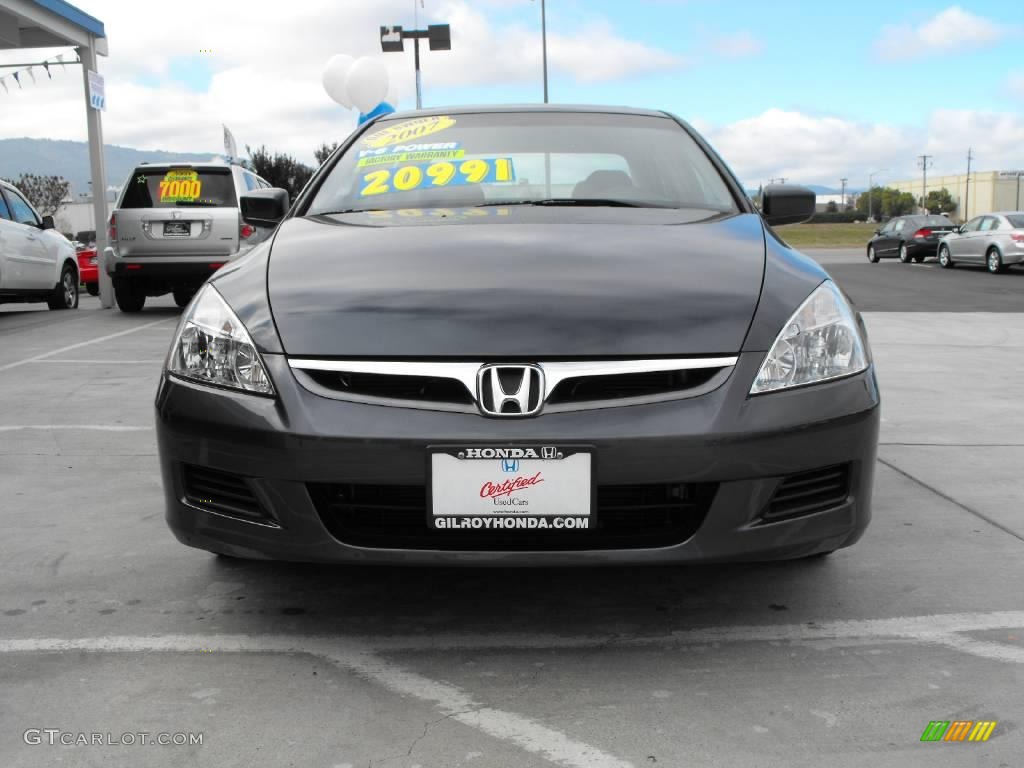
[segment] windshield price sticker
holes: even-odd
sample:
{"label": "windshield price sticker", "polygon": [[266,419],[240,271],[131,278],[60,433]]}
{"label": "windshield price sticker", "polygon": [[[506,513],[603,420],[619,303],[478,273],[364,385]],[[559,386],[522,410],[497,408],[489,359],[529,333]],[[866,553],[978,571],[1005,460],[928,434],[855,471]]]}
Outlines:
{"label": "windshield price sticker", "polygon": [[428,164],[406,165],[393,169],[381,169],[363,173],[359,195],[363,197],[428,188],[490,183],[515,182],[515,174],[511,158],[492,158],[488,159],[473,159],[456,162],[441,161]]}
{"label": "windshield price sticker", "polygon": [[201,193],[202,184],[198,177],[198,172],[191,170],[170,170],[159,184],[159,199],[161,203],[182,202],[192,202],[198,199]]}
{"label": "windshield price sticker", "polygon": [[440,132],[455,125],[457,120],[449,116],[433,116],[406,121],[375,132],[363,139],[362,144],[369,147],[378,148],[414,141],[426,136]]}

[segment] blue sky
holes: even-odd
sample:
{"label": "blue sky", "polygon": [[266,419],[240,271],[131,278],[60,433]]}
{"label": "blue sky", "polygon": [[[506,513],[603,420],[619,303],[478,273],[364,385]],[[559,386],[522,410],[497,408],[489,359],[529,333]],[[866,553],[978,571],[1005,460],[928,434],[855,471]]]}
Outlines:
{"label": "blue sky", "polygon": [[[794,0],[773,3],[691,0],[547,0],[551,101],[634,105],[668,109],[697,125],[750,186],[777,175],[834,186],[841,175],[862,187],[869,171],[889,167],[889,179],[916,175],[915,154],[935,154],[935,173],[962,172],[968,146],[974,149],[980,168],[1024,168],[1024,3],[1004,0],[840,4]],[[417,0],[295,0],[291,2],[176,0],[174,13],[157,24],[131,0],[76,0],[83,9],[106,22],[111,54],[100,67],[108,79],[107,141],[129,146],[210,152],[220,148],[220,123],[229,124],[240,142],[289,151],[308,162],[321,141],[338,141],[353,127],[356,115],[330,101],[319,82],[326,60],[336,53],[378,57],[389,69],[393,97],[403,109],[414,106],[411,54],[381,54],[376,29],[381,24],[412,26]],[[448,21],[452,24],[453,51],[422,54],[425,105],[540,101],[540,3],[529,0],[421,0],[420,25]],[[11,110],[0,91],[0,136],[84,138],[80,79],[62,75],[9,95]]]}
{"label": "blue sky", "polygon": [[[581,19],[603,17],[611,23],[617,34],[678,55],[685,61],[678,70],[633,77],[617,82],[580,83],[556,72],[551,80],[552,100],[592,101],[667,107],[684,117],[724,124],[774,107],[869,121],[919,122],[935,107],[1020,112],[1024,104],[1024,93],[1011,98],[1006,82],[1013,72],[1024,71],[1024,3],[1004,1],[961,3],[962,10],[1006,27],[1005,38],[957,51],[956,46],[926,51],[910,37],[903,38],[917,55],[895,60],[883,58],[876,45],[886,26],[919,27],[953,4],[940,2],[862,2],[854,4],[803,1],[722,3],[709,0],[631,0],[627,2],[608,0],[548,0],[548,32],[570,34],[581,26]],[[537,3],[495,5],[490,12],[499,20],[537,26],[540,11]],[[437,89],[429,95],[439,101],[491,101],[491,87]],[[745,34],[760,47],[747,55],[732,57],[715,52],[714,41]],[[517,87],[518,95],[525,100],[536,100],[538,87]],[[423,60],[428,71],[430,53]]]}

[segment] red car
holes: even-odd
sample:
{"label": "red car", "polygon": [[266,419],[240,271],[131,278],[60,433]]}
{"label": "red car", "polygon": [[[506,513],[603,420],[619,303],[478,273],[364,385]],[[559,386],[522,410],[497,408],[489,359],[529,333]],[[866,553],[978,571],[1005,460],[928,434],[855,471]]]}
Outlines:
{"label": "red car", "polygon": [[95,248],[88,248],[77,252],[77,256],[80,279],[85,285],[87,292],[92,296],[97,296],[99,292],[98,279],[97,252]]}

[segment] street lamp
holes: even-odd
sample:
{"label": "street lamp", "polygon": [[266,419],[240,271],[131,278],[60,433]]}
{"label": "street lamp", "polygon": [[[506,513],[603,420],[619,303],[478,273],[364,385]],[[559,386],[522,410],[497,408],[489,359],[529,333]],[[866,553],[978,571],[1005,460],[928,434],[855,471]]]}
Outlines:
{"label": "street lamp", "polygon": [[880,169],[869,173],[869,188],[868,192],[869,196],[868,206],[869,204],[868,215],[868,219],[869,221],[873,220],[873,180],[872,182],[874,176],[888,171],[890,169]]}
{"label": "street lamp", "polygon": [[430,25],[424,30],[419,29],[405,30],[400,26],[380,26],[380,39],[383,52],[404,52],[404,39],[414,39],[414,59],[416,90],[416,108],[420,109],[422,105],[422,98],[419,44],[420,39],[427,39],[431,50],[451,50],[450,27],[447,23],[439,25]]}

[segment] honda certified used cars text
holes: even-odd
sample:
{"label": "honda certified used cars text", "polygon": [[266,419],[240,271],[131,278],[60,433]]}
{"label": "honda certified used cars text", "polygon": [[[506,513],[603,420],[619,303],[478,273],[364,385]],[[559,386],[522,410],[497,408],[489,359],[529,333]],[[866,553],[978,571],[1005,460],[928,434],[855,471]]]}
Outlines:
{"label": "honda certified used cars text", "polygon": [[869,522],[880,396],[861,317],[825,271],[782,241],[769,225],[803,221],[813,213],[814,194],[797,186],[769,186],[756,209],[728,168],[693,129],[668,113],[600,107],[464,107],[390,115],[362,126],[327,160],[291,207],[284,190],[262,189],[240,197],[243,219],[254,226],[279,226],[272,237],[220,271],[202,287],[181,316],[155,398],[159,447],[169,527],[187,545],[232,556],[310,561],[530,565],[789,559],[823,554],[856,542]]}

